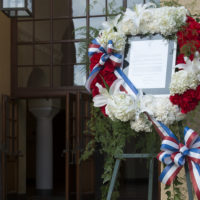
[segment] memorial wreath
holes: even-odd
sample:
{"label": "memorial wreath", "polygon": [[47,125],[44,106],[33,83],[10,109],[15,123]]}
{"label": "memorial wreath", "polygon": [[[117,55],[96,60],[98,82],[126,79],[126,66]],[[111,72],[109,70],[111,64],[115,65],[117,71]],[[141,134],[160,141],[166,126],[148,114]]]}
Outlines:
{"label": "memorial wreath", "polygon": [[[127,8],[125,12],[117,16],[111,21],[107,21],[103,23],[104,29],[99,32],[99,36],[93,40],[89,47],[90,67],[91,72],[86,83],[86,88],[92,93],[93,97],[94,107],[100,107],[103,114],[108,117],[113,121],[120,121],[127,124],[130,123],[130,128],[136,132],[151,132],[153,125],[163,141],[161,148],[162,152],[158,155],[158,159],[167,165],[161,175],[161,180],[163,183],[170,184],[178,173],[186,161],[188,162],[191,178],[198,199],[200,199],[200,137],[191,129],[185,127],[185,143],[181,144],[178,139],[167,126],[171,125],[175,122],[183,120],[187,113],[195,109],[200,99],[200,24],[190,16],[186,8],[182,6],[176,7],[170,6],[158,7],[153,3],[143,4],[136,5],[133,10]],[[143,90],[138,90],[123,71],[123,65],[124,51],[128,36],[143,36],[159,34],[167,40],[173,40],[177,41],[177,54],[176,63],[173,67],[174,72],[171,78],[170,88],[170,95],[160,97],[149,94],[144,94]],[[131,93],[126,90],[126,86],[132,91]]]}

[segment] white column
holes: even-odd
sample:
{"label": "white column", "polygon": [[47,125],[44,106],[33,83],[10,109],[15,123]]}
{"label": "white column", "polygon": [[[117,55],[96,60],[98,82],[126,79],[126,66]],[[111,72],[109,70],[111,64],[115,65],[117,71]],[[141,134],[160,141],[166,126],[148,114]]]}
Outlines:
{"label": "white column", "polygon": [[39,190],[49,190],[53,189],[53,138],[52,125],[52,121],[53,117],[57,114],[58,110],[57,108],[49,107],[41,107],[39,108],[31,108],[30,110],[34,115],[37,119],[37,123],[36,144],[36,189]]}

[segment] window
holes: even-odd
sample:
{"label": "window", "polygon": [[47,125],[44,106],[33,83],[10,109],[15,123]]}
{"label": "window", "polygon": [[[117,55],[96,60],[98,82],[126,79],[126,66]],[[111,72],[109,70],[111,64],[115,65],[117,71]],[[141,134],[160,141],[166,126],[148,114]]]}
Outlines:
{"label": "window", "polygon": [[[95,35],[95,30],[101,28],[101,23],[110,17],[119,13],[122,8],[132,7],[137,3],[145,3],[145,0],[41,0],[34,0],[34,8],[35,12],[33,18],[23,18],[13,19],[12,24],[12,95],[17,97],[28,96],[26,97],[40,96],[65,95],[66,90],[84,90],[84,84],[88,75],[87,67],[89,63],[87,56],[87,49],[89,42],[89,38]],[[93,27],[94,29],[90,29],[89,27]]]}

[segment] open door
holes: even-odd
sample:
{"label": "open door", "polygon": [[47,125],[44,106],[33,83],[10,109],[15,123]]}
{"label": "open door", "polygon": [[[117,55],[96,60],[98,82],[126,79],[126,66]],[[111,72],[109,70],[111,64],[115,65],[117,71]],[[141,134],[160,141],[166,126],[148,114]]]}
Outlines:
{"label": "open door", "polygon": [[17,193],[18,189],[18,158],[19,154],[18,147],[18,113],[17,104],[16,100],[11,100],[8,96],[4,95],[2,97],[2,133],[0,137],[1,147],[2,145],[1,158],[1,164],[2,186],[2,199],[4,200],[6,199],[8,194]]}
{"label": "open door", "polygon": [[86,145],[90,141],[90,136],[84,135],[84,131],[86,128],[88,119],[90,118],[90,105],[91,99],[89,95],[82,93],[78,92],[76,93],[67,93],[66,100],[66,149],[65,154],[66,152],[66,200],[73,199],[79,200],[82,199],[87,199],[90,197],[89,199],[94,199],[93,197],[95,192],[95,188],[94,184],[95,180],[94,173],[95,175],[94,168],[94,159],[92,158],[88,160],[80,163],[81,152],[82,153]]}

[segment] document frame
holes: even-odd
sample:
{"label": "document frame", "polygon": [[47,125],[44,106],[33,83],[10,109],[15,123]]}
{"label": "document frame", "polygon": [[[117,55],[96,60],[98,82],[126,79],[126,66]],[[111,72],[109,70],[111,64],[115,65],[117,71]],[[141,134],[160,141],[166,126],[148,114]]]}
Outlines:
{"label": "document frame", "polygon": [[[136,36],[129,36],[126,43],[125,47],[123,65],[124,71],[127,75],[130,80],[137,88],[142,90],[145,94],[160,95],[169,95],[169,88],[171,80],[171,77],[175,70],[176,58],[177,44],[175,40],[167,40],[158,34],[144,37]],[[149,55],[146,55],[147,52],[145,48],[149,48]],[[155,59],[157,54],[158,56],[158,60]],[[140,47],[137,52],[137,46]],[[142,83],[146,81],[146,85]],[[156,77],[157,74],[160,77]],[[145,55],[148,59],[143,56]],[[142,56],[140,59],[140,54]],[[143,67],[140,69],[141,65]],[[153,74],[151,78],[151,73]],[[128,90],[130,88],[125,88]],[[145,79],[147,77],[148,80]],[[140,60],[142,61],[139,63]],[[151,71],[152,67],[152,73]]]}

